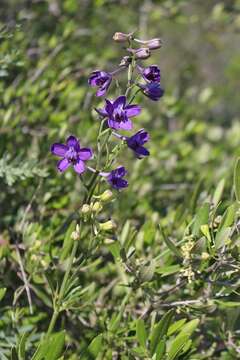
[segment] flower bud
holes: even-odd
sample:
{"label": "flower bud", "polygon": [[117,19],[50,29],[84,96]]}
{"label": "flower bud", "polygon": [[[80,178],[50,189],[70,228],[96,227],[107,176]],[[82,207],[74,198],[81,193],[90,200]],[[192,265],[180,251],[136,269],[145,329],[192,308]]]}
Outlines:
{"label": "flower bud", "polygon": [[133,59],[129,56],[125,56],[121,59],[121,63],[120,61],[119,66],[127,66],[131,63],[131,59]]}
{"label": "flower bud", "polygon": [[96,201],[98,202],[96,202],[93,204],[91,206],[92,211],[98,213],[96,212],[100,212],[102,210],[102,206],[100,202]]}
{"label": "flower bud", "polygon": [[88,214],[90,211],[91,210],[89,205],[88,204],[84,204],[81,209],[81,212],[84,214]]}
{"label": "flower bud", "polygon": [[103,193],[99,198],[101,201],[106,202],[110,200],[113,196],[113,194],[111,190],[107,190],[103,192]]}
{"label": "flower bud", "polygon": [[145,45],[145,46],[151,50],[153,50],[161,48],[162,44],[162,43],[161,39],[157,38],[153,39],[152,39],[146,42]]}
{"label": "flower bud", "polygon": [[151,55],[150,50],[147,48],[140,48],[136,50],[135,49],[135,53],[134,51],[136,59],[141,59],[143,60],[149,58]]}
{"label": "flower bud", "polygon": [[117,42],[125,42],[129,40],[130,38],[131,40],[132,34],[132,33],[127,34],[120,32],[116,32],[113,36],[113,40]]}
{"label": "flower bud", "polygon": [[80,228],[78,224],[77,224],[75,229],[76,230],[72,232],[71,237],[74,241],[76,241],[80,239]]}
{"label": "flower bud", "polygon": [[206,252],[202,252],[201,256],[202,260],[205,260],[209,259],[210,255]]}
{"label": "flower bud", "polygon": [[112,230],[116,228],[116,225],[114,221],[110,220],[104,223],[100,223],[99,226],[100,230],[104,231],[108,231]]}

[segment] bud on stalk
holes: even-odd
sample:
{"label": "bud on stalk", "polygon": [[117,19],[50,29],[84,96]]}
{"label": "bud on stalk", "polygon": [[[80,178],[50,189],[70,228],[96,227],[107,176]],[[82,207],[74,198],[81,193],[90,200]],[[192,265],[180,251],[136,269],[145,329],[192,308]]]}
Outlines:
{"label": "bud on stalk", "polygon": [[133,33],[126,34],[121,32],[116,32],[113,36],[113,40],[117,42],[121,42],[120,43],[128,41],[132,39],[132,37]]}

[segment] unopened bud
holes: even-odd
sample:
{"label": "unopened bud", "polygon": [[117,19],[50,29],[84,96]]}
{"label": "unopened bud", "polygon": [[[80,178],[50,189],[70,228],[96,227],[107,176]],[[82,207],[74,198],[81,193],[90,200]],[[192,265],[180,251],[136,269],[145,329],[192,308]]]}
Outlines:
{"label": "unopened bud", "polygon": [[104,202],[106,202],[110,200],[113,196],[113,194],[111,190],[108,190],[104,191],[100,197],[100,200]]}
{"label": "unopened bud", "polygon": [[206,260],[211,256],[206,252],[202,252],[201,256],[202,260]]}
{"label": "unopened bud", "polygon": [[72,232],[71,237],[74,241],[76,241],[80,239],[80,228],[78,224],[77,224],[75,229],[76,230]]}
{"label": "unopened bud", "polygon": [[84,214],[88,214],[90,211],[91,210],[89,205],[88,204],[84,204],[81,209],[81,212]]}
{"label": "unopened bud", "polygon": [[145,46],[151,50],[153,50],[158,49],[162,47],[162,43],[161,39],[157,38],[153,39],[152,39],[146,42],[145,45]]}
{"label": "unopened bud", "polygon": [[143,59],[141,60],[149,58],[151,55],[150,50],[147,48],[140,48],[138,49],[133,51],[133,52],[135,55],[136,59]]}
{"label": "unopened bud", "polygon": [[114,221],[110,220],[104,223],[100,223],[99,226],[100,230],[104,231],[108,231],[112,230],[116,228],[116,225]]}
{"label": "unopened bud", "polygon": [[113,40],[117,42],[125,42],[131,39],[132,37],[132,33],[127,34],[120,32],[116,32],[113,36]]}
{"label": "unopened bud", "polygon": [[133,40],[140,44],[144,46],[145,47],[150,48],[148,49],[153,50],[161,48],[162,44],[162,40],[159,38],[153,38],[155,39],[145,40],[135,39]]}
{"label": "unopened bud", "polygon": [[132,58],[129,56],[124,56],[119,64],[119,66],[128,66],[131,62]]}
{"label": "unopened bud", "polygon": [[31,258],[31,261],[35,262],[39,260],[37,256],[34,254],[32,254],[30,260]]}
{"label": "unopened bud", "polygon": [[102,210],[102,206],[100,202],[96,201],[98,202],[96,202],[93,204],[92,204],[91,208],[93,212],[100,212]]}

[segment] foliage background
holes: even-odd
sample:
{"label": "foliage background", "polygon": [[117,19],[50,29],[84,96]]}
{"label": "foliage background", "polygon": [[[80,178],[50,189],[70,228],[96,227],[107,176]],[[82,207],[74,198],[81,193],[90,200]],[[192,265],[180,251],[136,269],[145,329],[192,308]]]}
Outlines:
{"label": "foliage background", "polygon": [[[56,232],[69,214],[81,204],[83,189],[71,171],[63,175],[56,174],[54,159],[49,154],[50,144],[57,140],[64,140],[68,134],[76,134],[85,146],[94,144],[98,125],[93,109],[98,103],[91,88],[87,86],[88,75],[94,69],[113,69],[125,52],[111,40],[115,31],[129,32],[137,30],[140,38],[162,37],[165,46],[147,62],[160,65],[165,95],[157,104],[138,97],[145,105],[136,128],[145,127],[151,134],[150,151],[152,156],[139,162],[124,153],[121,157],[129,170],[129,188],[104,209],[100,219],[107,220],[111,214],[118,225],[117,238],[121,247],[127,247],[126,242],[134,232],[132,247],[136,250],[131,260],[139,271],[150,272],[125,306],[123,315],[114,331],[109,329],[119,311],[126,292],[124,285],[134,279],[134,274],[127,274],[125,261],[107,243],[96,250],[95,257],[78,273],[79,283],[83,288],[89,287],[80,299],[77,307],[64,313],[58,323],[58,328],[67,329],[65,359],[98,358],[88,347],[94,338],[103,334],[98,352],[99,359],[128,359],[148,356],[132,350],[137,347],[136,320],[142,315],[149,336],[154,325],[169,308],[175,308],[174,319],[200,320],[189,347],[174,357],[181,359],[235,359],[239,357],[239,321],[238,268],[232,269],[230,263],[238,266],[239,237],[238,232],[238,217],[233,188],[233,169],[236,158],[240,155],[239,88],[240,64],[240,2],[232,0],[220,1],[156,1],[124,0],[120,1],[96,0],[43,0],[27,1],[2,0],[0,6],[0,137],[0,200],[1,286],[7,290],[1,304],[0,337],[1,359],[8,358],[12,347],[26,331],[29,335],[26,346],[27,356],[32,354],[51,313],[51,292],[45,276],[48,272],[56,287],[65,267],[59,266],[65,232]],[[209,252],[201,225],[214,225],[212,236],[216,235],[221,217],[230,205],[234,206],[233,219],[223,226],[231,229],[222,236],[215,252],[206,259],[202,259],[202,253]],[[189,238],[195,242],[193,258],[190,262],[168,251],[158,224],[174,243],[189,243]],[[30,310],[21,275],[18,250],[29,280],[33,301],[33,315]],[[190,263],[196,278],[188,284],[184,271],[189,269]],[[207,204],[211,204],[200,225],[196,226],[201,210]],[[79,251],[84,253],[87,243],[87,237],[82,242]],[[193,306],[183,302],[201,299]],[[169,290],[177,284],[176,291]],[[173,305],[180,300],[183,304]]]}

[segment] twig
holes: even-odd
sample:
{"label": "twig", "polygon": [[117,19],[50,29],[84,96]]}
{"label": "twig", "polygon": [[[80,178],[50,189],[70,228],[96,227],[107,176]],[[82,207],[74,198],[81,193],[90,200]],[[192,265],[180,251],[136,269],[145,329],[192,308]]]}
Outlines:
{"label": "twig", "polygon": [[18,260],[22,277],[24,284],[25,289],[26,291],[28,302],[29,302],[30,314],[33,314],[32,303],[31,295],[28,282],[25,271],[23,265],[20,253],[17,245],[16,247],[15,247]]}

